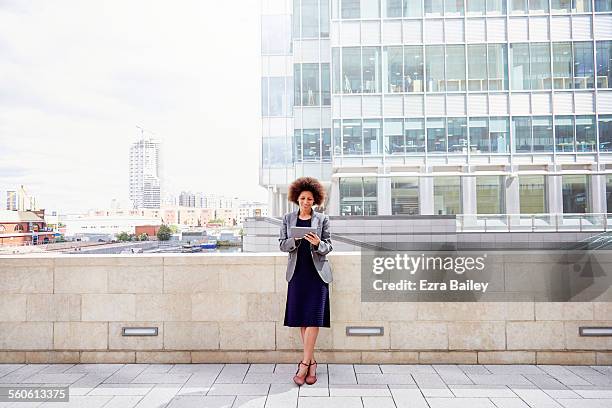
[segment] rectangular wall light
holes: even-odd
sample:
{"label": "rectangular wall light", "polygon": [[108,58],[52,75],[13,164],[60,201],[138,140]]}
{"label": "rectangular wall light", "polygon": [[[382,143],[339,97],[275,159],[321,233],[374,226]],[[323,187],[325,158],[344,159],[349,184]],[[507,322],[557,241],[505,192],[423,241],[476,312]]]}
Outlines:
{"label": "rectangular wall light", "polygon": [[353,326],[346,326],[346,336],[384,336],[384,327],[375,327]]}
{"label": "rectangular wall light", "polygon": [[122,336],[158,336],[158,327],[122,327]]}
{"label": "rectangular wall light", "polygon": [[608,336],[612,336],[612,327],[579,327],[579,334],[580,336],[593,337],[604,336],[604,337]]}

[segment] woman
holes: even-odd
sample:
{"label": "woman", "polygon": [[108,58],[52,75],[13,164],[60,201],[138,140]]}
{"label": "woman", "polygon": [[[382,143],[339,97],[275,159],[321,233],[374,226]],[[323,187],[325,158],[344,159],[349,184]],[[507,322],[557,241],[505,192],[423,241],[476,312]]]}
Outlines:
{"label": "woman", "polygon": [[[329,284],[332,280],[332,274],[326,256],[332,249],[330,237],[328,216],[314,211],[313,205],[319,206],[324,202],[325,190],[319,181],[311,177],[303,177],[294,181],[289,187],[288,199],[298,205],[299,209],[284,216],[279,238],[281,251],[290,253],[285,277],[288,282],[287,298],[284,321],[284,326],[299,327],[303,346],[303,356],[293,380],[297,385],[316,383],[316,370],[317,364],[314,358],[314,349],[320,327],[330,327],[330,315]],[[316,233],[310,233],[299,239],[289,238],[293,226],[316,228]]]}

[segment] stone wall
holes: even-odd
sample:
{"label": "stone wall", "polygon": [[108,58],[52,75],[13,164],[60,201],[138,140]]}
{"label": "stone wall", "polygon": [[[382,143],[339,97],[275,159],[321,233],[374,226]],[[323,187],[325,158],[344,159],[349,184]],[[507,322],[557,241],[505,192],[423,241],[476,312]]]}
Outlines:
{"label": "stone wall", "polygon": [[[0,362],[296,362],[300,357],[299,329],[283,327],[286,284],[285,278],[286,254],[262,253],[258,254],[179,254],[0,257]],[[360,275],[359,254],[336,252],[328,255],[335,275],[331,290],[331,329],[322,328],[318,339],[316,359],[323,362],[378,363],[445,363],[612,364],[612,337],[587,338],[578,336],[578,326],[612,325],[612,302],[576,303],[360,303]],[[383,326],[385,335],[376,337],[346,337],[346,325]],[[120,330],[126,326],[156,326],[160,335],[153,337],[123,337]]]}

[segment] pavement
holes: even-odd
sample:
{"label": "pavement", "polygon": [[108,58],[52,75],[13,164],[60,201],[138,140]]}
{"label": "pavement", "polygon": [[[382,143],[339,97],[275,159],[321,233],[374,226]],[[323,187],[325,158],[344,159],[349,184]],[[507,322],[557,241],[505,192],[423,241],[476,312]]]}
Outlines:
{"label": "pavement", "polygon": [[296,369],[296,364],[0,364],[0,387],[15,386],[69,386],[70,402],[22,402],[0,403],[0,407],[25,407],[129,408],[133,407],[170,408],[200,407],[223,408],[237,407],[250,408],[276,407],[283,408],[458,408],[612,408],[612,366],[509,365],[383,365],[319,364],[317,384],[298,387],[291,381]]}

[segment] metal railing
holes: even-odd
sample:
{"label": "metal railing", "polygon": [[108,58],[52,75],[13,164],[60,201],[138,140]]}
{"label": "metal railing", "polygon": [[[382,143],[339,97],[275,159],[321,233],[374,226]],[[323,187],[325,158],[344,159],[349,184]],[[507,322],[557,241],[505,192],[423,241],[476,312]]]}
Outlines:
{"label": "metal railing", "polygon": [[566,213],[564,214],[463,214],[456,216],[457,226],[457,232],[566,232],[570,231],[583,232],[612,231],[612,214],[602,213]]}

